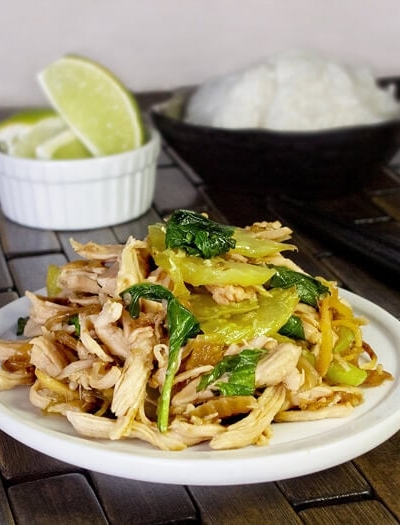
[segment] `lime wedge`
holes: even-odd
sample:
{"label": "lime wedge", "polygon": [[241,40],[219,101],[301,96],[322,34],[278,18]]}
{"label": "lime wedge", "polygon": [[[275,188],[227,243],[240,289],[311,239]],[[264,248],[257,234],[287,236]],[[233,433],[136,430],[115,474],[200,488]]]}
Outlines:
{"label": "lime wedge", "polygon": [[39,159],[54,160],[88,158],[92,156],[88,149],[77,138],[70,129],[66,129],[38,145],[36,148],[36,157]]}
{"label": "lime wedge", "polygon": [[36,108],[19,112],[12,115],[8,118],[0,122],[0,150],[8,154],[13,147],[13,143],[23,136],[38,122],[49,117],[57,115],[54,110],[50,109]]}
{"label": "lime wedge", "polygon": [[98,64],[87,59],[75,56],[66,56],[51,64],[38,74],[38,80],[50,102],[74,133],[94,156],[101,156],[114,154],[134,149],[141,146],[146,140],[146,136],[141,113],[135,98],[112,73]]}
{"label": "lime wedge", "polygon": [[10,145],[9,152],[12,155],[17,157],[36,158],[36,147],[67,128],[65,123],[61,117],[55,116],[49,116],[51,117],[44,118],[33,125],[24,133],[15,138]]}

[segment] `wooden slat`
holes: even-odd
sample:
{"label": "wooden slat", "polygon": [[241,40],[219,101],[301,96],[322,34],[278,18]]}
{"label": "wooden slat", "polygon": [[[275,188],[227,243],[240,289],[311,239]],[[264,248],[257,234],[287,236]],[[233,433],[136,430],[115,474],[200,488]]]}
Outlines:
{"label": "wooden slat", "polygon": [[207,189],[210,196],[218,206],[218,208],[226,217],[230,224],[243,227],[251,224],[256,221],[269,220],[273,220],[266,205],[266,195],[262,192],[254,193],[256,192],[242,191],[243,192],[233,191],[229,188],[214,187]]}
{"label": "wooden slat", "polygon": [[197,186],[204,185],[204,181],[185,161],[179,157],[172,148],[166,146],[165,151],[173,162],[174,165],[178,166],[180,170],[184,172],[185,174],[193,184]]}
{"label": "wooden slat", "polygon": [[10,508],[9,502],[3,485],[0,481],[0,523],[3,525],[16,525]]}
{"label": "wooden slat", "polygon": [[7,257],[11,257],[28,254],[36,254],[60,251],[60,246],[56,234],[52,231],[39,230],[22,226],[12,222],[4,218],[0,209],[0,234],[4,253]]}
{"label": "wooden slat", "polygon": [[12,288],[13,284],[13,282],[3,254],[1,250],[0,253],[0,290],[7,290],[8,288]]}
{"label": "wooden slat", "polygon": [[354,462],[373,487],[376,494],[386,505],[397,518],[400,523],[400,467],[399,463],[400,453],[400,430],[396,435],[378,447],[366,454],[357,458]]}
{"label": "wooden slat", "polygon": [[305,271],[311,275],[324,277],[326,279],[337,280],[337,276],[327,267],[322,270],[323,266],[321,263],[326,255],[331,255],[325,253],[324,248],[316,243],[312,243],[305,241],[303,237],[295,232],[294,231],[292,239],[287,242],[291,242],[297,246],[298,252],[284,252],[284,255],[292,260],[297,264]]}
{"label": "wooden slat", "polygon": [[396,172],[398,169],[398,164],[400,157],[397,156],[392,164],[391,168],[385,168],[375,173],[373,177],[368,180],[364,188],[367,193],[374,193],[386,191],[396,190],[399,185],[399,178]]}
{"label": "wooden slat", "polygon": [[274,483],[265,483],[263,484],[220,487],[222,486],[212,487],[190,486],[189,490],[201,513],[202,524],[207,525],[275,525],[279,524],[292,525],[298,525],[302,522]]}
{"label": "wooden slat", "polygon": [[91,487],[83,475],[79,474],[67,474],[65,475],[24,483],[13,486],[8,489],[8,494],[15,518],[18,525],[53,525],[57,524],[74,525],[108,525],[105,515]]}
{"label": "wooden slat", "polygon": [[66,264],[67,260],[64,254],[58,253],[56,254],[50,254],[22,257],[15,258],[9,261],[9,267],[19,295],[24,295],[26,290],[35,291],[45,286],[48,266],[51,264],[58,265]]}
{"label": "wooden slat", "polygon": [[173,158],[172,160],[171,156],[167,150],[167,148],[163,147],[160,153],[158,160],[158,167],[169,167],[173,165],[174,163]]}
{"label": "wooden slat", "polygon": [[160,215],[164,215],[178,208],[187,208],[191,209],[194,207],[199,206],[201,198],[195,188],[184,175],[181,171],[174,167],[162,169],[158,170],[154,201],[155,207]]}
{"label": "wooden slat", "polygon": [[308,506],[316,506],[322,503],[327,504],[334,502],[344,502],[348,500],[353,500],[371,497],[372,490],[369,484],[351,463],[347,463],[343,465],[310,475],[282,481],[277,484],[285,496],[295,508],[302,508]]}
{"label": "wooden slat", "polygon": [[400,319],[400,287],[398,283],[391,281],[387,283],[381,280],[374,279],[373,273],[362,268],[362,263],[356,264],[342,257],[335,256],[324,258],[322,262],[327,265],[330,270],[338,276],[345,287],[351,290],[355,293],[377,304],[389,312],[396,317]]}
{"label": "wooden slat", "polygon": [[321,211],[327,214],[333,218],[341,218],[339,219],[350,223],[362,220],[380,220],[387,214],[382,210],[373,204],[370,198],[362,192],[339,198],[332,199],[328,199],[321,201],[317,201],[315,204],[316,209]]}
{"label": "wooden slat", "polygon": [[372,201],[381,209],[386,213],[396,220],[400,222],[400,190],[399,192],[387,194],[372,196]]}
{"label": "wooden slat", "polygon": [[146,525],[166,523],[185,523],[197,521],[198,517],[197,512],[186,490],[183,486],[141,482],[123,479],[96,473],[91,473],[92,480],[96,491],[109,520],[113,524],[131,523],[137,525]]}
{"label": "wooden slat", "polygon": [[136,219],[120,225],[114,226],[112,229],[117,238],[120,243],[125,243],[129,236],[132,236],[138,239],[144,239],[147,235],[148,231],[147,228],[149,224],[153,224],[157,222],[160,222],[161,218],[154,208],[151,208],[147,213]]}
{"label": "wooden slat", "polygon": [[18,294],[15,293],[17,292],[9,291],[3,291],[5,292],[0,292],[0,307],[2,307],[11,302],[17,299],[18,299]]}
{"label": "wooden slat", "polygon": [[32,480],[52,475],[76,471],[80,470],[66,463],[62,462],[40,453],[30,448],[15,440],[0,430],[0,470],[3,477],[8,483],[13,483]]}
{"label": "wooden slat", "polygon": [[349,504],[326,506],[318,508],[308,509],[298,513],[305,525],[398,525],[398,522],[380,502],[374,500],[368,501],[357,502]]}

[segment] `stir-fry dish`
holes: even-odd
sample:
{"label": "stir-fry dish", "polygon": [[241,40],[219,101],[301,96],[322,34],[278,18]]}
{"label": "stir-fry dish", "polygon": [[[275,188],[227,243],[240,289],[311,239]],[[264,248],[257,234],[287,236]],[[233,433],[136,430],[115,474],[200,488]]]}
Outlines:
{"label": "stir-fry dish", "polygon": [[103,439],[139,439],[163,450],[179,450],[207,441],[212,449],[228,449],[268,444],[276,424],[348,416],[362,401],[365,388],[378,386],[393,377],[378,362],[376,353],[363,339],[361,329],[366,320],[355,316],[350,305],[343,300],[336,284],[308,274],[282,253],[297,249],[290,241],[292,231],[278,222],[260,222],[244,228],[228,226],[211,221],[206,215],[179,209],[164,222],[151,225],[144,241],[131,237],[122,245],[81,244],[71,239],[71,243],[79,258],[60,267],[49,267],[47,282],[47,296],[25,292],[31,303],[29,318],[19,320],[20,337],[10,341],[0,340],[0,390],[29,385],[30,403],[46,413],[64,415],[79,435]]}

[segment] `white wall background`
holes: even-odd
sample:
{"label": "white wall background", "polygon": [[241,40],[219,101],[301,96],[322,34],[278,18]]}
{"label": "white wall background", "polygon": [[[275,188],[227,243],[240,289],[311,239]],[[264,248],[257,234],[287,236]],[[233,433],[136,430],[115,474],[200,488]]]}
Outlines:
{"label": "white wall background", "polygon": [[0,0],[0,106],[43,104],[44,100],[34,77],[39,70],[65,53],[74,52],[99,61],[114,72],[127,85],[136,92],[202,82],[208,77],[256,62],[264,57],[286,49],[301,48],[313,49],[344,62],[368,65],[378,75],[400,75],[400,0]]}

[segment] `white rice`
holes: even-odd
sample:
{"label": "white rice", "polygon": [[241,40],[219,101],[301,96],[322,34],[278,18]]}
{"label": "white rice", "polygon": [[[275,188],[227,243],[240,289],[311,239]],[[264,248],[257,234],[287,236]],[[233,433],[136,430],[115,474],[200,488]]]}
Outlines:
{"label": "white rice", "polygon": [[370,124],[400,118],[400,104],[395,98],[393,85],[385,89],[377,87],[376,81],[367,67],[347,67],[308,52],[295,51],[275,56],[256,66],[213,79],[201,85],[188,102],[185,120],[197,124],[225,128],[262,128],[276,130],[292,130],[302,131],[323,129],[361,124]]}

